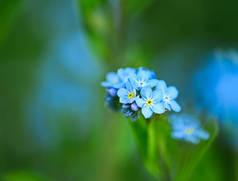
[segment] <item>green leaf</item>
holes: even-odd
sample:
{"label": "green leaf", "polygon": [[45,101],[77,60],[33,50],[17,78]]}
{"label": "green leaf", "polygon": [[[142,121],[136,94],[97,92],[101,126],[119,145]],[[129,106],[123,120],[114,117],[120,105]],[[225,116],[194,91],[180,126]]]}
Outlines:
{"label": "green leaf", "polygon": [[123,4],[127,10],[129,15],[134,16],[132,15],[137,15],[141,13],[147,8],[155,1],[153,0],[133,0],[127,1],[127,0],[122,2],[125,4]]}
{"label": "green leaf", "polygon": [[43,176],[39,174],[29,171],[16,171],[18,172],[13,172],[9,173],[4,176],[3,176],[1,180],[6,181],[48,181],[48,179],[47,179]]}
{"label": "green leaf", "polygon": [[17,10],[22,1],[23,0],[11,0],[7,1],[2,0],[1,2],[0,0],[0,47],[4,39],[7,35],[9,30],[9,28],[13,20],[16,15]]}
{"label": "green leaf", "polygon": [[145,166],[152,175],[157,178],[161,178],[168,177],[169,171],[167,165],[168,160],[168,155],[166,155],[167,151],[166,150],[166,139],[168,136],[170,132],[170,130],[167,117],[164,115],[158,115],[160,116],[156,116],[152,119],[147,120],[142,116],[137,120],[135,122],[131,122],[132,131],[140,152],[142,156]]}

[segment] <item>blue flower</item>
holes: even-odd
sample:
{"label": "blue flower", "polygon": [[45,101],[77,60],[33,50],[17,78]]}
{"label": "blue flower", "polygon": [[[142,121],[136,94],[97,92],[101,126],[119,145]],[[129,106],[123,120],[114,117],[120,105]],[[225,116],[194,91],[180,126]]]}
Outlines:
{"label": "blue flower", "polygon": [[117,89],[113,88],[107,88],[106,91],[109,95],[113,97],[117,96]]}
{"label": "blue flower", "polygon": [[176,139],[179,139],[194,143],[194,144],[198,144],[200,141],[200,139],[206,140],[210,137],[209,133],[203,130],[200,126],[200,122],[196,119],[193,117],[187,114],[182,114],[178,116],[176,115],[174,115],[170,117],[170,122],[172,126],[173,131],[171,134],[172,137]]}
{"label": "blue flower", "polygon": [[167,86],[165,82],[166,81],[160,80],[157,85],[156,89],[161,91],[162,93],[162,102],[164,106],[167,110],[171,111],[171,109],[175,111],[175,112],[179,112],[181,111],[181,107],[180,106],[174,99],[176,99],[178,95],[178,89],[177,91],[176,87],[172,86],[168,87]]}
{"label": "blue flower", "polygon": [[120,88],[117,93],[117,94],[120,99],[119,98],[120,103],[126,104],[134,102],[136,98],[136,89],[134,88],[133,87],[131,83],[130,78],[126,83],[126,87],[124,88]]}
{"label": "blue flower", "polygon": [[222,133],[226,137],[228,142],[238,150],[238,140],[237,142],[238,134],[238,93],[238,52],[231,50],[230,51],[226,50],[227,51],[218,51],[211,55],[208,59],[206,64],[198,69],[194,75],[193,84],[194,82],[195,93],[196,99],[194,100],[197,105],[201,108],[206,110],[210,114],[219,118],[219,122],[222,128]]}
{"label": "blue flower", "polygon": [[118,75],[117,73],[111,72],[109,73],[108,73],[106,77],[106,81],[105,81],[100,84],[105,87],[109,87],[118,89],[122,87],[122,83],[123,83],[121,79]]}
{"label": "blue flower", "polygon": [[117,74],[119,77],[121,81],[122,79],[123,86],[125,86],[127,81],[128,81],[129,77],[130,79],[136,76],[136,69],[128,67],[129,68],[122,68],[118,69]]}
{"label": "blue flower", "polygon": [[140,67],[142,68],[139,68],[137,73],[136,76],[132,77],[133,83],[133,84],[137,90],[141,90],[143,87],[147,87],[147,86],[152,88],[155,87],[155,86],[158,82],[158,80],[157,80],[154,72],[147,69]]}
{"label": "blue flower", "polygon": [[149,118],[152,116],[153,112],[159,114],[161,114],[165,112],[165,108],[162,102],[161,103],[162,97],[162,92],[158,90],[152,91],[153,90],[149,87],[144,87],[146,88],[142,88],[141,92],[140,90],[141,98],[137,96],[136,101],[137,105],[142,108],[142,114],[143,114],[145,118]]}

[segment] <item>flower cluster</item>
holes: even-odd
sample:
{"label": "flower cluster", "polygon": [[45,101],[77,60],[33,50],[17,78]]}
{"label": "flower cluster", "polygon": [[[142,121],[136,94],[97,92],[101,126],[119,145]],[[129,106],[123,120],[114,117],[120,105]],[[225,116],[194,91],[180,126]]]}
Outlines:
{"label": "flower cluster", "polygon": [[106,77],[106,81],[102,82],[102,86],[106,87],[107,94],[105,98],[107,106],[115,110],[121,110],[125,115],[133,120],[137,120],[140,113],[140,111],[145,118],[150,118],[155,114],[162,114],[166,111],[172,111],[178,112],[182,109],[175,100],[178,95],[178,90],[173,86],[167,87],[165,81],[157,79],[155,74],[153,71],[143,68],[133,69],[135,68],[119,68],[117,73],[113,72],[108,73]]}

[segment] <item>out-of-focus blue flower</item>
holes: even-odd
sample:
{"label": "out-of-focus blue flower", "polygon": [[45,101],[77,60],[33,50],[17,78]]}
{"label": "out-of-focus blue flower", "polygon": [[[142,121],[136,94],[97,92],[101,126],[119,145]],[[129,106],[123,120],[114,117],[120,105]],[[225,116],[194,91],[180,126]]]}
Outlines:
{"label": "out-of-focus blue flower", "polygon": [[160,80],[157,85],[156,89],[161,91],[162,93],[162,101],[163,105],[167,110],[171,111],[171,109],[175,111],[175,112],[179,112],[181,111],[181,107],[180,106],[175,100],[176,99],[178,95],[178,91],[176,87],[172,86],[168,87],[167,86],[165,82],[166,81]]}
{"label": "out-of-focus blue flower", "polygon": [[124,104],[122,105],[122,109],[121,111],[126,117],[131,119],[132,121],[136,121],[138,119],[139,115],[139,108],[135,102],[131,104]]}
{"label": "out-of-focus blue flower", "polygon": [[191,116],[187,114],[182,114],[180,115],[174,115],[170,117],[170,122],[172,126],[173,132],[172,130],[171,136],[176,139],[179,139],[194,143],[194,144],[198,144],[200,141],[200,139],[206,140],[210,137],[209,133],[205,131],[200,127],[200,121]]}
{"label": "out-of-focus blue flower", "polygon": [[101,85],[105,87],[109,87],[118,89],[121,88],[123,83],[121,79],[118,75],[117,73],[111,72],[109,73],[108,73],[106,77],[106,81],[102,82]]}
{"label": "out-of-focus blue flower", "polygon": [[238,93],[238,56],[237,52],[233,51],[218,51],[213,54],[207,64],[199,69],[198,70],[195,75],[193,81],[195,84],[195,91],[197,98],[196,102],[198,106],[203,108],[210,114],[214,115],[219,118],[222,130],[230,141],[230,143],[234,145],[238,148],[238,143],[237,139],[238,135]]}
{"label": "out-of-focus blue flower", "polygon": [[139,68],[137,73],[136,76],[132,77],[133,83],[135,87],[137,90],[141,90],[143,87],[147,87],[147,86],[152,88],[155,87],[155,86],[158,82],[158,80],[157,80],[154,72],[153,71],[140,67],[142,68]]}
{"label": "out-of-focus blue flower", "polygon": [[129,118],[133,121],[136,121],[138,119],[139,115],[139,111],[132,111],[134,110],[130,109],[130,105],[129,108],[122,108],[121,112],[128,118]]}
{"label": "out-of-focus blue flower", "polygon": [[126,104],[134,102],[136,98],[136,89],[133,87],[131,82],[130,79],[126,82],[126,87],[124,88],[120,88],[117,93],[117,94],[120,99],[119,98],[120,103]]}
{"label": "out-of-focus blue flower", "polygon": [[110,96],[115,97],[117,94],[117,89],[113,88],[107,88],[106,91]]}
{"label": "out-of-focus blue flower", "polygon": [[141,93],[140,91],[141,97],[142,98],[138,97],[136,98],[136,102],[138,106],[142,108],[142,114],[143,114],[145,118],[149,118],[152,116],[153,112],[159,114],[161,114],[165,112],[165,108],[162,102],[161,103],[162,97],[162,92],[158,90],[152,91],[153,90],[149,87],[144,87],[146,88],[142,88]]}
{"label": "out-of-focus blue flower", "polygon": [[131,110],[136,111],[138,111],[139,108],[137,104],[135,102],[131,104]]}

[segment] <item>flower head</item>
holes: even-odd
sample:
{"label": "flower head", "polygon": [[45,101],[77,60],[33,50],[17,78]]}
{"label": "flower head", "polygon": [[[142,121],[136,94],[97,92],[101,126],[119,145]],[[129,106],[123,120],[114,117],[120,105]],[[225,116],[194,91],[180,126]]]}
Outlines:
{"label": "flower head", "polygon": [[200,141],[200,139],[207,140],[209,137],[210,136],[208,132],[204,131],[200,126],[200,121],[191,116],[187,114],[183,114],[178,116],[176,115],[171,116],[170,121],[173,131],[171,135],[173,138],[178,139],[179,139],[194,143],[194,144],[198,144]]}
{"label": "flower head", "polygon": [[153,90],[149,87],[144,87],[146,88],[142,88],[141,93],[140,91],[141,97],[142,98],[138,97],[136,98],[136,102],[138,106],[142,108],[142,113],[146,119],[151,117],[153,113],[161,114],[165,112],[165,110],[164,106],[161,101],[162,99],[162,92],[158,90],[152,91]]}
{"label": "flower head", "polygon": [[109,72],[111,73],[108,73],[106,77],[106,81],[102,82],[101,85],[105,87],[109,87],[119,89],[117,88],[121,88],[123,82],[122,81],[120,77],[119,75],[118,77],[118,74],[113,72]]}
{"label": "flower head", "polygon": [[128,117],[134,120],[138,119],[140,113],[142,113],[145,118],[150,118],[154,114],[161,114],[168,110],[173,110],[177,112],[181,110],[180,106],[177,103],[174,99],[178,96],[178,90],[174,87],[167,87],[164,81],[159,81],[156,77],[155,73],[153,71],[140,67],[142,68],[137,69],[131,68],[122,68],[118,69],[117,73],[111,72],[107,74],[106,81],[102,82],[102,86],[106,87],[107,94],[105,98],[106,104],[109,108],[113,108],[114,110],[121,109],[122,113],[124,113],[126,117]]}
{"label": "flower head", "polygon": [[160,80],[157,85],[157,88],[156,89],[161,91],[162,93],[162,102],[164,106],[167,110],[171,111],[171,109],[175,111],[175,112],[179,112],[181,111],[181,107],[180,106],[175,100],[177,98],[178,94],[178,89],[177,91],[176,87],[172,86],[168,87],[167,86],[165,82],[166,81]]}
{"label": "flower head", "polygon": [[117,93],[117,94],[120,99],[119,98],[120,103],[126,104],[131,103],[133,103],[135,101],[136,97],[136,90],[132,85],[130,79],[126,82],[126,87],[124,88],[120,88]]}
{"label": "flower head", "polygon": [[147,86],[152,88],[155,87],[155,86],[158,82],[158,80],[157,80],[154,72],[144,68],[139,68],[137,72],[136,76],[132,76],[133,84],[137,90],[141,90],[143,87],[147,87]]}

